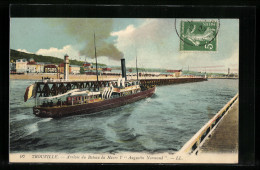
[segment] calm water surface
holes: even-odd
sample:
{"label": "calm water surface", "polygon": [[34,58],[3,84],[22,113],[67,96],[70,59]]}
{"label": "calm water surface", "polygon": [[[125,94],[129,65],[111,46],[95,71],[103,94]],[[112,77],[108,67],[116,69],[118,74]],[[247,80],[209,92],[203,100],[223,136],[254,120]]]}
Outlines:
{"label": "calm water surface", "polygon": [[26,80],[10,80],[10,149],[11,153],[20,152],[51,152],[74,153],[112,153],[129,151],[134,152],[176,152],[215,114],[238,92],[238,80],[233,80],[209,79],[211,80],[201,82],[162,86],[157,87],[156,92],[154,96],[134,103],[117,108],[104,111],[91,115],[81,115],[62,118],[58,119],[46,118],[39,118],[33,115],[32,108],[34,104],[34,99],[23,103],[23,97],[26,87],[34,82]]}

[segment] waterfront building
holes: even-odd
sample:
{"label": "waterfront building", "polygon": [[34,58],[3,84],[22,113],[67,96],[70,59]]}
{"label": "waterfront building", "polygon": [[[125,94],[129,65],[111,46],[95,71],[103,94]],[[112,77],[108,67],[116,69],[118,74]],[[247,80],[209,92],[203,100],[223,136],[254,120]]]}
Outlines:
{"label": "waterfront building", "polygon": [[15,73],[16,71],[16,64],[12,59],[10,62],[10,73]]}
{"label": "waterfront building", "polygon": [[[58,66],[58,72],[63,74],[64,72],[64,63],[60,63]],[[72,69],[71,71],[71,66],[69,66],[69,73],[71,73]]]}
{"label": "waterfront building", "polygon": [[[36,68],[36,72],[39,73],[44,73],[44,67],[45,63],[41,62],[37,62]],[[47,65],[47,64],[46,63],[46,65]]]}
{"label": "waterfront building", "polygon": [[53,64],[48,64],[50,65],[45,65],[44,68],[44,72],[47,73],[56,73],[57,71],[57,66]]}
{"label": "waterfront building", "polygon": [[104,72],[102,74],[106,75],[110,75],[112,68],[102,68],[102,72]]}
{"label": "waterfront building", "polygon": [[111,72],[112,68],[102,68],[102,71],[105,72]]}
{"label": "waterfront building", "polygon": [[150,77],[157,77],[161,75],[163,75],[159,72],[139,72],[139,76]]}
{"label": "waterfront building", "polygon": [[92,64],[87,62],[86,61],[83,65],[84,68],[91,68]]}
{"label": "waterfront building", "polygon": [[73,74],[79,74],[80,72],[80,66],[76,65],[71,65],[70,68],[70,73]]}
{"label": "waterfront building", "polygon": [[20,59],[16,60],[16,72],[19,73],[23,73],[27,72],[27,60],[25,59]]}
{"label": "waterfront building", "polygon": [[33,58],[31,58],[27,64],[27,72],[29,73],[33,73],[37,72],[36,69],[37,71],[36,66],[37,68],[37,63],[35,62]]}
{"label": "waterfront building", "polygon": [[173,73],[173,76],[176,77],[180,77],[182,74],[182,70],[167,70],[167,72],[172,73]]}
{"label": "waterfront building", "polygon": [[34,58],[30,58],[29,61],[30,62],[35,62]]}

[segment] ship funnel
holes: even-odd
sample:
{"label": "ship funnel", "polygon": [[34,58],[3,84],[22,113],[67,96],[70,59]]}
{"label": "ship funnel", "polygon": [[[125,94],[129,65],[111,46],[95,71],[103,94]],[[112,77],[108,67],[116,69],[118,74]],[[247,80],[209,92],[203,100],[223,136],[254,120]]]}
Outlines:
{"label": "ship funnel", "polygon": [[122,78],[125,78],[125,81],[127,81],[126,73],[125,60],[126,59],[121,59],[121,66],[122,74]]}

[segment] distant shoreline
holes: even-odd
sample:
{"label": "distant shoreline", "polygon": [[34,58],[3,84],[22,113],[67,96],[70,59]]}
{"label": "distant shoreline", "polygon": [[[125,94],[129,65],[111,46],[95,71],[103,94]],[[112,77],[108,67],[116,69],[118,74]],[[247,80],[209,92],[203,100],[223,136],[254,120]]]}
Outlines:
{"label": "distant shoreline", "polygon": [[238,79],[240,78],[234,77],[208,77],[208,79]]}
{"label": "distant shoreline", "polygon": [[[10,80],[34,80],[41,81],[43,77],[44,78],[48,78],[47,77],[50,79],[57,79],[57,74],[55,73],[28,73],[26,74],[10,74]],[[73,75],[75,74],[70,74],[69,77],[70,80],[91,80],[96,81],[96,75],[87,75],[81,74]],[[101,77],[99,74],[99,80],[117,80],[120,76],[102,75]],[[235,78],[215,77],[208,77],[208,79],[237,79],[239,78]],[[65,76],[62,74],[59,76],[63,78]],[[146,79],[143,77],[138,77],[141,79]],[[181,77],[179,78],[183,78],[185,77]]]}
{"label": "distant shoreline", "polygon": [[[10,74],[10,80],[42,80],[43,77],[47,77],[51,79],[57,79],[57,74],[53,73],[35,73],[28,73],[26,74]],[[74,80],[96,80],[96,75],[76,75],[70,74],[69,77],[69,79]],[[114,78],[116,79],[120,77],[118,76],[106,76],[102,75],[104,76],[99,76],[100,80],[109,78]],[[64,78],[64,75],[62,74],[61,73],[60,77]]]}

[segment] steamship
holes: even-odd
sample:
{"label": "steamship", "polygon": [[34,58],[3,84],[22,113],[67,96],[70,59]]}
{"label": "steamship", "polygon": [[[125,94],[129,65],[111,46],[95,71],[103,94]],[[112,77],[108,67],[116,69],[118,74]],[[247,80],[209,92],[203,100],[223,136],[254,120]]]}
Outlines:
{"label": "steamship", "polygon": [[146,87],[142,86],[138,80],[132,81],[127,81],[126,71],[125,64],[125,59],[121,59],[122,76],[116,81],[111,81],[108,87],[100,87],[96,90],[84,89],[74,89],[62,94],[56,96],[48,97],[40,97],[43,101],[40,105],[33,107],[33,114],[39,117],[49,117],[56,118],[75,115],[84,114],[89,114],[117,107],[131,103],[145,98],[150,97],[154,94],[156,87]]}
{"label": "steamship", "polygon": [[[108,87],[103,87],[84,89],[74,89],[58,95],[49,97],[39,97],[39,101],[40,100],[44,102],[40,102],[33,107],[33,114],[39,117],[49,117],[56,118],[75,115],[84,114],[89,114],[113,108],[132,103],[145,98],[150,97],[154,94],[156,86],[150,87],[145,87],[140,84],[138,77],[137,56],[136,58],[137,80],[133,81],[127,81],[125,59],[121,59],[121,63],[122,75],[117,81],[110,81]],[[37,93],[35,96],[35,85],[30,85],[32,86],[27,87],[24,97],[25,102],[26,101],[33,96],[37,99]],[[69,65],[69,59],[68,55],[64,55],[64,79],[68,81]],[[96,69],[97,83],[99,86],[98,78],[97,57],[96,53],[95,34],[94,35],[95,54],[96,64]]]}

